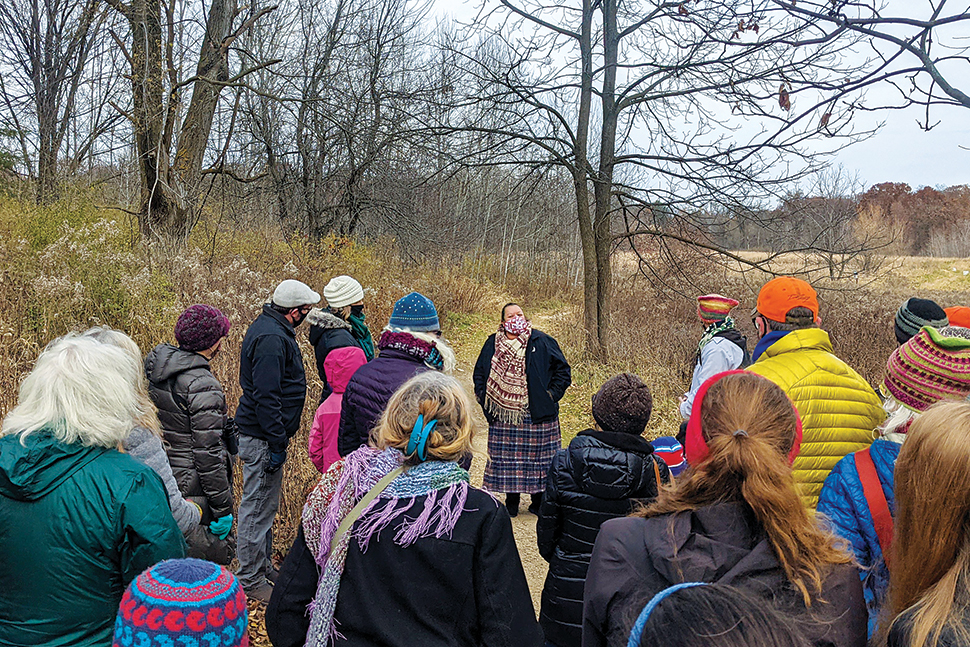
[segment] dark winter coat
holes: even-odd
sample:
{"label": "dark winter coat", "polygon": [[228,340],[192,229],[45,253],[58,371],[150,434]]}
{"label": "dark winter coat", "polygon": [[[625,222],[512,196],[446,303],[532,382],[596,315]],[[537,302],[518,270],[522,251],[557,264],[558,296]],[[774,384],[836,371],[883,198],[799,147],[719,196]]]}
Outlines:
{"label": "dark winter coat", "polygon": [[[526,368],[528,391],[528,406],[532,422],[536,424],[549,421],[558,417],[559,409],[558,403],[571,383],[571,369],[564,355],[555,339],[539,330],[533,328],[526,350]],[[473,376],[475,395],[479,403],[484,406],[487,381],[491,370],[491,364],[495,351],[495,334],[486,340],[475,366]],[[486,410],[486,416],[491,423],[491,418]]]}
{"label": "dark winter coat", "polygon": [[[854,452],[840,460],[826,479],[819,497],[817,512],[826,516],[831,522],[832,530],[849,542],[857,561],[863,568],[863,585],[870,618],[870,635],[875,631],[882,605],[885,600],[889,582],[889,573],[881,548],[870,509],[855,462]],[[894,482],[894,469],[901,445],[884,439],[878,439],[870,447],[870,453],[880,484],[891,514],[895,515]]]}
{"label": "dark winter coat", "polygon": [[323,386],[320,400],[323,401],[333,392],[328,383],[325,370],[325,359],[331,351],[337,348],[352,346],[359,346],[351,331],[351,324],[327,311],[322,309],[314,309],[309,314],[306,321],[310,325],[309,336],[309,341],[314,347],[317,371]]}
{"label": "dark winter coat", "polygon": [[[334,612],[336,626],[345,639],[337,642],[342,647],[540,647],[543,643],[506,509],[481,490],[470,489],[465,507],[451,535],[441,538],[422,538],[406,548],[394,543],[395,524],[376,534],[363,555],[357,542],[351,540]],[[266,629],[274,647],[296,647],[304,645],[309,623],[307,607],[316,592],[319,570],[307,545],[301,525],[296,541],[284,562],[266,614]]]}
{"label": "dark winter coat", "polygon": [[111,643],[116,613],[127,584],[143,570],[162,560],[184,556],[184,541],[170,510],[167,495],[161,480],[149,467],[113,449],[61,443],[42,430],[25,436],[11,435],[0,438],[0,645],[15,647],[91,646],[108,647]]}
{"label": "dark winter coat", "polygon": [[144,362],[149,383],[149,393],[157,408],[173,473],[183,497],[204,497],[213,518],[219,518],[233,513],[233,502],[230,481],[229,459],[223,440],[226,418],[226,399],[220,383],[211,372],[208,359],[197,353],[183,350],[168,344],[161,344],[150,352]]}
{"label": "dark winter coat", "polygon": [[655,594],[674,584],[682,582],[715,582],[735,586],[769,601],[796,621],[800,630],[811,644],[821,647],[865,647],[867,640],[867,616],[860,578],[856,568],[850,565],[830,566],[820,592],[810,610],[805,607],[801,594],[789,581],[763,530],[745,503],[729,502],[704,507],[694,511],[649,518],[628,517],[604,522],[596,541],[586,582],[584,602],[583,647],[601,647],[626,644],[630,621]]}
{"label": "dark winter coat", "polygon": [[295,338],[295,329],[282,314],[265,305],[262,312],[248,329],[242,344],[240,362],[240,384],[242,391],[235,419],[240,434],[265,440],[272,452],[282,452],[299,427],[306,396],[306,382],[302,354]]}
{"label": "dark winter coat", "polygon": [[584,584],[593,546],[601,524],[607,520],[628,515],[633,510],[634,500],[646,502],[656,497],[658,492],[657,473],[663,482],[669,481],[669,471],[666,465],[654,456],[652,445],[641,437],[623,433],[586,430],[572,440],[568,448],[557,452],[550,470],[536,528],[539,552],[550,564],[542,594],[540,621],[547,641],[561,647],[579,646],[581,639]]}
{"label": "dark winter coat", "polygon": [[367,443],[371,432],[394,392],[409,379],[418,374],[432,369],[420,359],[397,349],[388,348],[381,351],[379,356],[357,370],[348,384],[343,397],[338,436],[338,453],[343,457]]}

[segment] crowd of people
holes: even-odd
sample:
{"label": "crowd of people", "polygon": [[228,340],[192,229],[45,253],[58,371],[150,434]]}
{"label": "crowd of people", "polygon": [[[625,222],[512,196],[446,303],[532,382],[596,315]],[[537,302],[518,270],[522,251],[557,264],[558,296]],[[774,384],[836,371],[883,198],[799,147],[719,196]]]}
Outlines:
{"label": "crowd of people", "polygon": [[[607,380],[591,398],[592,424],[562,448],[558,406],[573,379],[568,361],[554,338],[535,328],[519,303],[504,305],[474,367],[474,400],[452,375],[457,364],[432,301],[416,291],[399,299],[375,343],[365,319],[365,290],[350,276],[336,276],[319,294],[301,281],[283,280],[245,333],[239,356],[240,399],[233,416],[211,365],[230,331],[230,321],[212,305],[193,305],[177,318],[173,343],[161,343],[145,355],[125,332],[100,327],[54,339],[38,357],[0,431],[0,641],[10,646],[228,647],[249,645],[247,600],[266,604],[265,627],[272,645],[571,647],[646,646],[970,647],[970,310],[913,297],[900,306],[892,323],[898,344],[876,389],[834,354],[812,285],[795,277],[779,277],[762,286],[751,317],[759,338],[752,349],[731,316],[739,301],[716,293],[698,297],[699,340],[691,383],[678,408],[684,422],[677,436],[644,439],[654,404],[648,383],[627,372]],[[305,502],[295,541],[278,568],[273,560],[272,536],[287,459],[303,450],[322,475]],[[549,563],[537,619],[512,528],[523,493],[536,520],[537,553]],[[307,320],[322,390],[305,450],[290,442],[302,424],[308,386],[296,329]],[[473,406],[489,421],[483,489],[471,485],[468,469],[479,450]],[[233,472],[241,462],[242,492],[233,492]]]}

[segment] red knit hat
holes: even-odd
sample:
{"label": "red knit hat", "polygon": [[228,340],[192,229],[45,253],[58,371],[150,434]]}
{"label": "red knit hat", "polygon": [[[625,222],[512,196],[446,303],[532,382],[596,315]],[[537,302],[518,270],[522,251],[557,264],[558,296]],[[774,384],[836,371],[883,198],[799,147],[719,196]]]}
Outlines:
{"label": "red knit hat", "polygon": [[697,313],[702,322],[709,324],[724,321],[729,315],[732,309],[739,305],[739,301],[719,294],[710,294],[697,297],[698,304]]}
{"label": "red knit hat", "polygon": [[218,309],[212,306],[201,304],[196,304],[186,309],[179,318],[176,324],[174,334],[181,349],[194,352],[211,348],[223,337],[227,335],[230,328],[230,323],[227,317]]}
{"label": "red knit hat", "polygon": [[[685,447],[688,465],[694,466],[704,461],[710,452],[701,425],[701,410],[703,401],[711,387],[721,379],[727,376],[737,374],[752,375],[756,374],[741,370],[733,370],[716,374],[705,381],[696,393],[687,427]],[[793,463],[799,452],[803,436],[801,420],[797,410],[792,403],[796,421],[795,436],[792,447],[788,455],[789,466]]]}

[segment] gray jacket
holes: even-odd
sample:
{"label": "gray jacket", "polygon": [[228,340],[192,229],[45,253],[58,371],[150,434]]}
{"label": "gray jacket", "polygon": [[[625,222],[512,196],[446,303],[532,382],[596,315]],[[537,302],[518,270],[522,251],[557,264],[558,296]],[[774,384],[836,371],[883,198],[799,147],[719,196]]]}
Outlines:
{"label": "gray jacket", "polygon": [[167,494],[170,508],[180,531],[185,535],[198,526],[201,520],[200,509],[182,497],[164,448],[161,439],[149,430],[142,427],[135,427],[123,443],[124,450],[135,459],[152,469],[162,480]]}

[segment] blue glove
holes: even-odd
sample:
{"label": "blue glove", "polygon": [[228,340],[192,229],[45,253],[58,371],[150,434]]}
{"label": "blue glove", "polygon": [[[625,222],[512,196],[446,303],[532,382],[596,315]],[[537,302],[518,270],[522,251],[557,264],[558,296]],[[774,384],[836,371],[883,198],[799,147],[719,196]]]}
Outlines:
{"label": "blue glove", "polygon": [[286,449],[280,452],[275,452],[271,451],[269,455],[269,459],[265,467],[265,472],[269,474],[273,474],[280,470],[284,463],[287,457]]}
{"label": "blue glove", "polygon": [[231,530],[233,522],[233,514],[229,514],[209,523],[209,531],[221,540],[225,540]]}

